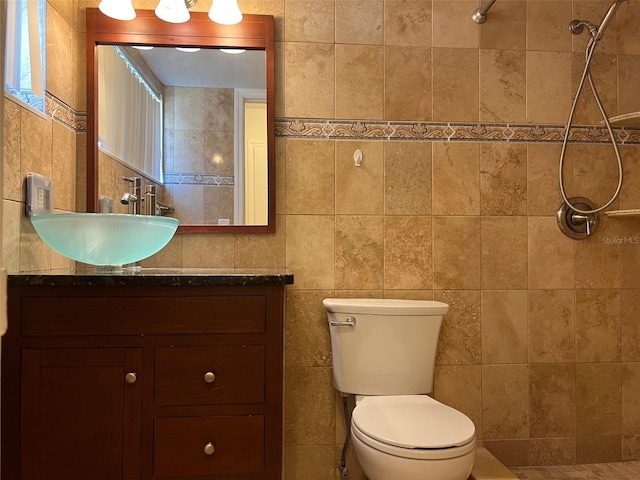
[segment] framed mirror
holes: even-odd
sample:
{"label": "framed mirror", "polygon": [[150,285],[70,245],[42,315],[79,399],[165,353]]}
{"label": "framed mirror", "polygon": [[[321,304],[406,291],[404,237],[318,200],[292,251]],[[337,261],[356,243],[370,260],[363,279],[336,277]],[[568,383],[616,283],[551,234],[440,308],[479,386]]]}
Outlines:
{"label": "framed mirror", "polygon": [[[127,214],[129,207],[120,202],[129,190],[129,182],[122,177],[141,178],[142,192],[147,184],[156,186],[157,213],[173,216],[180,220],[179,233],[271,233],[275,231],[274,41],[272,16],[245,14],[241,23],[229,26],[213,23],[204,12],[191,12],[191,20],[182,24],[166,23],[155,16],[154,11],[138,10],[134,21],[118,21],[104,15],[97,8],[87,8],[87,212],[110,211]],[[117,68],[111,62],[123,62],[158,103],[155,122],[141,121],[139,114],[126,110],[132,102],[128,97],[117,98],[127,89],[113,73]],[[136,144],[131,150],[114,145],[114,138]],[[154,137],[155,145],[139,146],[139,141]],[[149,151],[153,151],[152,160],[142,158]],[[140,125],[158,125],[152,129]]]}

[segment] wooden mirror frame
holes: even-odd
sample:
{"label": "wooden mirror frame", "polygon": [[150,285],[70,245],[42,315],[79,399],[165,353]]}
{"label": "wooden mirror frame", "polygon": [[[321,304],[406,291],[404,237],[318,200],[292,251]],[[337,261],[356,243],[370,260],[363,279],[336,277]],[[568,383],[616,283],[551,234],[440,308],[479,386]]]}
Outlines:
{"label": "wooden mirror frame", "polygon": [[180,24],[173,24],[162,21],[150,10],[136,10],[136,19],[129,21],[119,21],[106,16],[96,8],[86,8],[87,142],[87,177],[86,204],[87,212],[97,212],[99,200],[98,129],[97,115],[98,109],[98,81],[97,46],[107,44],[144,44],[158,46],[188,46],[259,49],[266,52],[266,79],[268,170],[268,225],[179,225],[177,233],[275,233],[275,162],[274,37],[273,16],[245,14],[239,24],[229,26],[215,23],[209,19],[206,12],[190,12],[190,21]]}

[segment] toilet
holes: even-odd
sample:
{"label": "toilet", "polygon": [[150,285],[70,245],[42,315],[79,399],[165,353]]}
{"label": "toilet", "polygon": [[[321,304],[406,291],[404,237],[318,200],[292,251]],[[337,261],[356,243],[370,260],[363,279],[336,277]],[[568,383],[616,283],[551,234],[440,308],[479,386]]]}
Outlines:
{"label": "toilet", "polygon": [[436,301],[381,299],[345,299],[329,298],[322,300],[328,316],[332,347],[334,387],[341,393],[356,395],[356,405],[351,416],[351,428],[354,448],[362,469],[370,480],[466,480],[469,476],[474,462],[476,449],[475,426],[466,415],[428,396],[432,392],[437,344],[443,317],[449,305]]}

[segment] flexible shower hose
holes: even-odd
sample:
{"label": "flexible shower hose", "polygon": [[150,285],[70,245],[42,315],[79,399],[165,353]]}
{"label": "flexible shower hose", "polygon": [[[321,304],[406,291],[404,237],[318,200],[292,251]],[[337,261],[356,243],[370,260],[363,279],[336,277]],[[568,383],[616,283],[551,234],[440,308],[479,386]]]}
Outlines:
{"label": "flexible shower hose", "polygon": [[[603,106],[592,78],[590,70],[590,63],[598,41],[591,37],[587,45],[585,55],[585,67],[575,96],[573,102],[565,130],[559,165],[559,181],[561,193],[564,201],[573,211],[582,214],[595,214],[609,207],[615,200],[618,196],[621,189],[623,176],[623,169],[621,155],[607,114]],[[571,204],[567,196],[564,186],[564,177],[563,170],[565,153],[576,107],[580,94],[584,85],[585,79],[589,81],[593,94],[606,126],[616,155],[618,167],[618,183],[614,195],[603,206],[590,210],[583,210],[578,208]]]}

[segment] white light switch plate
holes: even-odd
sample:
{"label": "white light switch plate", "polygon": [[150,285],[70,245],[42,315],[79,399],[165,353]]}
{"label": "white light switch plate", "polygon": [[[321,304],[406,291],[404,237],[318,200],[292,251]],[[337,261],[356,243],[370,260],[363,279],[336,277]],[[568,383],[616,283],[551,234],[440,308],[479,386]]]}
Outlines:
{"label": "white light switch plate", "polygon": [[53,213],[53,185],[51,179],[45,176],[31,172],[26,175],[25,214],[29,217],[37,215]]}

